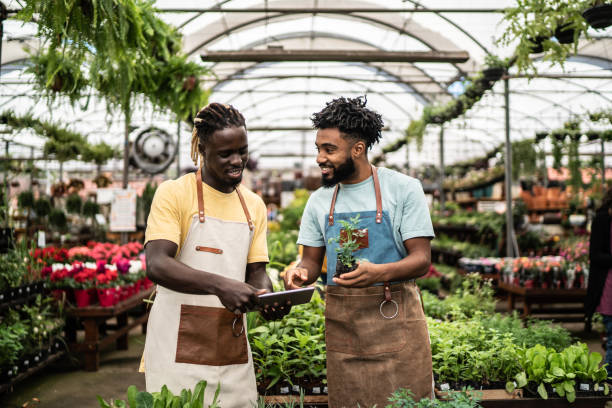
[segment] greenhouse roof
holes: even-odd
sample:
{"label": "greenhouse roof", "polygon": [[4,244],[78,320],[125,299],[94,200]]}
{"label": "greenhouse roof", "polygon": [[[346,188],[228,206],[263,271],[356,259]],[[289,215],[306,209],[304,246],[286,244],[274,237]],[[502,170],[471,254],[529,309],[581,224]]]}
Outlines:
{"label": "greenhouse roof", "polygon": [[[211,100],[235,105],[246,116],[252,158],[257,158],[260,168],[310,167],[314,165],[314,136],[309,117],[334,97],[367,95],[368,105],[382,114],[386,126],[380,146],[374,148],[372,154],[379,154],[382,147],[404,136],[404,131],[412,119],[418,118],[427,104],[449,101],[463,92],[466,77],[481,70],[487,53],[507,57],[513,54],[513,46],[503,47],[494,41],[505,31],[501,10],[516,4],[509,0],[478,0],[450,2],[440,0],[296,1],[229,1],[157,0],[156,6],[162,19],[179,28],[183,35],[183,48],[190,58],[211,68],[213,75],[205,78],[205,85],[212,88]],[[580,43],[577,55],[570,58],[562,68],[536,59],[539,76],[532,79],[520,76],[511,68],[509,86],[511,140],[533,138],[536,132],[556,129],[573,116],[609,107],[612,100],[612,33],[610,29],[589,32],[591,39]],[[74,108],[58,100],[50,106],[33,91],[27,75],[22,72],[28,60],[22,46],[39,47],[34,26],[10,19],[4,22],[5,28],[2,51],[2,108],[23,112],[31,110],[39,117],[60,122],[87,135],[92,142],[105,141],[117,146],[122,146],[124,125],[121,115],[109,116],[103,101],[93,98]],[[503,142],[505,137],[504,81],[499,81],[469,112],[444,125],[445,161],[451,163],[481,156]],[[225,51],[238,51],[267,50],[271,54],[294,50],[323,51],[340,55],[336,61],[235,61],[228,58],[213,62],[209,57]],[[439,126],[427,126],[422,152],[411,144],[387,155],[386,163],[413,166],[439,163]],[[140,103],[133,117],[133,127],[159,126],[176,135],[177,124],[170,114],[157,113],[145,103]],[[464,62],[398,62],[388,56],[394,53],[420,53],[424,55],[468,55]],[[4,137],[25,145],[10,144],[11,154],[28,156],[42,147],[42,139],[26,132]],[[379,52],[381,58],[370,62],[348,61],[347,51]],[[181,125],[181,164],[189,164],[189,126]],[[597,152],[601,148],[596,143],[580,147],[585,152]],[[19,7],[16,1],[5,2],[9,9]]]}

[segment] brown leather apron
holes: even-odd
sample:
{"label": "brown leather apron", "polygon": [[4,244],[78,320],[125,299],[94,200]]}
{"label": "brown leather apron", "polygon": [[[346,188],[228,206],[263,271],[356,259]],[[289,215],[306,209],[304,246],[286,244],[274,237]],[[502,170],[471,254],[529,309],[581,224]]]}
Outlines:
{"label": "brown leather apron", "polygon": [[[327,357],[327,377],[330,408],[386,406],[392,393],[400,388],[410,389],[416,400],[433,397],[432,358],[428,331],[419,291],[414,281],[403,282],[365,288],[348,288],[331,284],[328,277],[325,312]],[[361,250],[370,261],[376,263],[392,262],[386,258],[392,250],[393,229],[387,213],[382,211],[382,200],[376,168],[372,168],[373,181],[376,198],[376,212],[360,212],[363,225],[369,229],[370,241],[369,247]],[[355,213],[333,213],[338,192],[336,188],[328,217],[329,222],[325,237],[343,233],[335,224],[334,219],[348,218]],[[334,247],[326,245],[328,260],[333,256]],[[328,263],[328,274],[334,270],[335,259]],[[394,255],[396,259],[401,259],[402,255]]]}

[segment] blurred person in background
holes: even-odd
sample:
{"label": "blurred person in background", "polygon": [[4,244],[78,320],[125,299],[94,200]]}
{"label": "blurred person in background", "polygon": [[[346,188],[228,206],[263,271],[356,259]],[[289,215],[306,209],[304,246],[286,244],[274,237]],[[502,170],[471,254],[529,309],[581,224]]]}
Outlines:
{"label": "blurred person in background", "polygon": [[607,337],[605,362],[607,362],[608,378],[612,378],[612,248],[611,244],[612,224],[612,188],[609,188],[604,196],[602,204],[597,211],[591,225],[590,246],[590,270],[588,282],[587,296],[585,300],[585,311],[586,317],[589,321],[596,311],[602,315]]}

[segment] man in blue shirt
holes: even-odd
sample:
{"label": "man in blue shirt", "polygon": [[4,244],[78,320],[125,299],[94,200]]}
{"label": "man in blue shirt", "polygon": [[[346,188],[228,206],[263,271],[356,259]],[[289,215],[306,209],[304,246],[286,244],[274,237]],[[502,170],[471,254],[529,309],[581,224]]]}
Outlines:
{"label": "man in blue shirt", "polygon": [[[295,268],[286,272],[284,279],[287,290],[314,283],[321,273],[323,258],[327,255],[326,320],[327,374],[330,407],[386,406],[391,393],[400,388],[411,389],[416,399],[432,397],[433,385],[431,354],[428,331],[419,292],[413,280],[426,273],[430,264],[430,241],[434,235],[426,200],[419,181],[389,169],[372,167],[366,153],[380,140],[383,123],[379,114],[365,107],[366,99],[341,97],[328,103],[324,109],[311,117],[316,130],[317,162],[321,169],[323,187],[311,194],[303,215],[297,243],[304,246],[302,259]],[[356,248],[353,254],[357,261],[356,269],[336,275],[336,269],[346,268],[337,258],[342,245],[352,245]],[[352,235],[347,230],[347,221],[355,230]]]}

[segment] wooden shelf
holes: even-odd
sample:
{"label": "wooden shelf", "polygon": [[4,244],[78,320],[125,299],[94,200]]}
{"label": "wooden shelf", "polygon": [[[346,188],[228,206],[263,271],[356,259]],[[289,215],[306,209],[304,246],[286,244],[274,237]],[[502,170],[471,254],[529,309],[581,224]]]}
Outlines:
{"label": "wooden shelf", "polygon": [[20,382],[34,374],[40,371],[52,363],[56,361],[65,355],[66,351],[61,350],[51,355],[46,359],[39,364],[35,366],[30,368],[26,371],[21,373],[16,377],[12,379],[9,383],[4,384],[0,384],[0,395],[8,391],[16,384]]}

